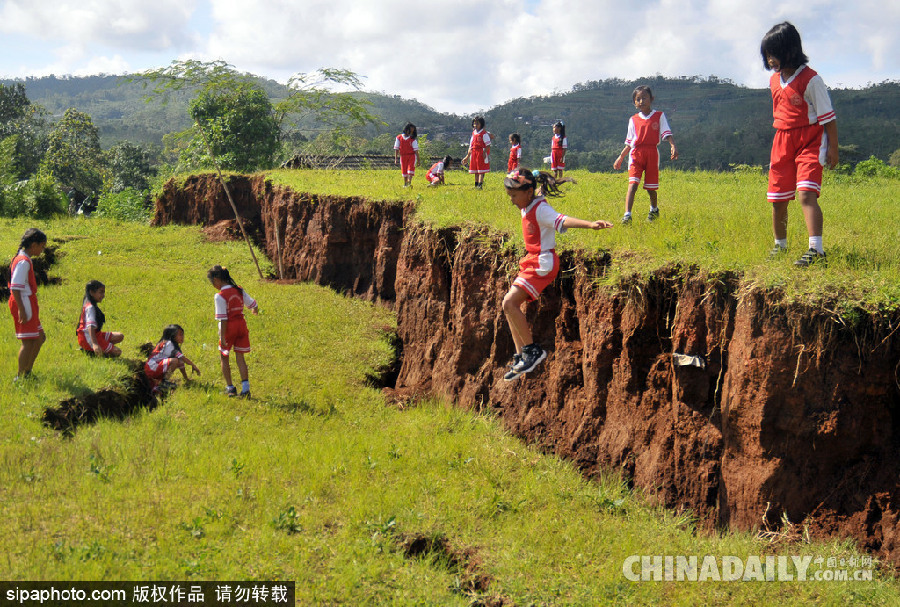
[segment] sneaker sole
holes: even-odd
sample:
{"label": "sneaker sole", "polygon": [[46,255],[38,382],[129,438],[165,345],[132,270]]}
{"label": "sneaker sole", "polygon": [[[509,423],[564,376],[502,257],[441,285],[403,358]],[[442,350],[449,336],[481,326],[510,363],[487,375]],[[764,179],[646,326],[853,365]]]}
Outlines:
{"label": "sneaker sole", "polygon": [[523,373],[519,373],[514,371],[508,371],[504,376],[504,381],[511,382],[522,377]]}

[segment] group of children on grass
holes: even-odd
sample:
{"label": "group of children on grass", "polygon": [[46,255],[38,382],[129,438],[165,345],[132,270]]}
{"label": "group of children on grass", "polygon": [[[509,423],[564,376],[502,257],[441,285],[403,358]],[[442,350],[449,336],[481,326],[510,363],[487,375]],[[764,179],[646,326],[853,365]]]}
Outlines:
{"label": "group of children on grass", "polygon": [[[802,268],[827,260],[822,245],[822,212],[818,202],[824,165],[832,167],[838,163],[838,144],[835,117],[825,83],[807,64],[799,33],[788,21],[773,27],[763,38],[760,49],[765,68],[774,71],[770,81],[776,132],[772,147],[767,198],[771,202],[775,245],[769,259],[781,257],[787,249],[787,203],[798,195],[809,236],[809,249],[794,264]],[[512,381],[533,370],[548,354],[534,340],[522,306],[529,301],[535,301],[559,272],[559,259],[555,251],[555,234],[571,228],[604,229],[613,225],[605,220],[587,221],[555,212],[545,198],[558,194],[565,167],[566,136],[563,122],[554,125],[550,161],[553,174],[520,168],[521,140],[517,133],[509,136],[511,147],[504,185],[509,199],[520,210],[526,254],[502,305],[516,349],[504,379]],[[672,161],[679,157],[665,114],[652,110],[653,94],[647,86],[638,86],[632,94],[637,113],[630,119],[624,148],[614,164],[616,170],[629,158],[629,182],[622,224],[629,225],[635,195],[642,176],[651,201],[649,222],[659,218],[657,198],[659,167],[658,144],[668,139]],[[10,307],[22,345],[19,357],[19,377],[27,376],[44,339],[37,317],[36,283],[28,261],[43,250],[47,237],[36,237],[28,231],[13,262]],[[228,350],[234,348],[242,378],[242,395],[250,393],[243,353],[250,351],[242,310],[246,306],[256,313],[256,303],[231,280],[226,269],[216,266],[207,275],[216,289],[216,319],[220,321],[220,346],[223,371],[230,395],[235,393],[228,364]],[[88,284],[80,327],[79,342],[86,351],[117,356],[121,333],[101,334],[103,315],[96,306],[106,294],[102,284]],[[184,333],[174,324],[168,327],[146,368],[149,377],[158,378],[177,367],[184,373],[184,358],[179,349]],[[486,131],[483,117],[473,119],[473,131],[466,156],[462,159],[476,179],[475,187],[481,190],[485,174],[490,170],[490,134]],[[395,140],[395,160],[400,162],[405,188],[410,185],[418,160],[417,128],[410,123]],[[429,185],[444,184],[444,172],[453,160],[447,156],[428,170]]]}
{"label": "group of children on grass", "polygon": [[[225,393],[229,396],[250,397],[249,375],[245,354],[251,351],[248,328],[242,312],[245,307],[258,314],[258,304],[248,293],[235,283],[227,268],[217,265],[208,271],[207,278],[217,292],[214,297],[215,319],[218,323],[218,345],[222,372],[226,385]],[[47,244],[47,236],[38,228],[30,228],[23,234],[18,251],[11,264],[9,309],[13,317],[16,336],[21,342],[18,358],[18,371],[14,383],[33,378],[32,368],[46,337],[40,320],[36,281],[32,259],[42,253]],[[82,351],[91,356],[118,357],[122,352],[118,346],[124,339],[124,333],[103,330],[107,319],[99,305],[105,299],[106,286],[98,280],[91,280],[86,284],[81,310],[75,331],[77,341]],[[155,395],[175,387],[169,376],[179,370],[187,382],[187,365],[198,376],[201,370],[180,350],[185,338],[183,328],[175,323],[164,327],[161,338],[149,353],[143,368],[151,392]],[[240,394],[233,384],[230,363],[230,350],[234,350],[241,381]]]}

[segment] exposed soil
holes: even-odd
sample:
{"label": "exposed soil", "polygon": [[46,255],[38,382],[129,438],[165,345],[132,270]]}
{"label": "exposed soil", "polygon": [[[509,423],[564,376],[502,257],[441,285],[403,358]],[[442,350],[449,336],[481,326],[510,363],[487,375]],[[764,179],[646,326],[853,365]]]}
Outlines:
{"label": "exposed soil", "polygon": [[[493,407],[513,433],[575,462],[590,476],[601,469],[616,469],[670,508],[693,510],[706,527],[775,530],[785,513],[792,525],[808,526],[813,537],[848,536],[876,555],[900,566],[897,526],[900,495],[900,379],[900,315],[874,317],[861,312],[853,325],[845,323],[824,304],[785,303],[777,292],[749,288],[738,275],[708,276],[693,268],[661,268],[652,278],[635,279],[616,290],[596,288],[594,280],[616,261],[603,253],[563,254],[561,276],[527,312],[537,340],[551,353],[539,369],[516,383],[502,380],[513,346],[500,304],[516,268],[516,253],[501,246],[501,234],[470,228],[435,230],[416,222],[411,205],[312,195],[275,188],[259,178],[231,178],[242,210],[257,240],[288,279],[308,280],[391,306],[396,311],[403,356],[394,386],[385,389],[393,396],[436,394],[468,408]],[[183,189],[171,185],[157,204],[156,221],[211,225],[234,216],[213,176],[193,177]],[[675,364],[678,353],[700,366]]]}
{"label": "exposed soil", "polygon": [[[46,247],[41,255],[32,259],[32,265],[37,285],[58,284],[62,281],[58,278],[49,276],[49,269],[56,263],[57,257],[60,255],[58,246],[53,239],[48,239],[51,244]],[[9,283],[11,276],[11,272],[10,265],[13,258],[9,257],[0,266],[0,300],[7,301],[11,294],[9,287]]]}

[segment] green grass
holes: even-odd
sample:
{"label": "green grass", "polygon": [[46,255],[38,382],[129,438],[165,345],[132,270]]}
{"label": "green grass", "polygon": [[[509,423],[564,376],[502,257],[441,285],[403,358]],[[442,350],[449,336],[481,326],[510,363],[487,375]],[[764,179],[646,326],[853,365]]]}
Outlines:
{"label": "green grass", "polygon": [[[616,224],[613,229],[596,232],[573,230],[557,238],[559,249],[610,250],[614,263],[604,282],[614,286],[624,277],[647,274],[667,265],[696,266],[707,273],[738,271],[750,285],[781,289],[790,300],[820,300],[837,296],[850,308],[857,305],[872,310],[893,310],[900,306],[900,258],[897,254],[900,226],[896,219],[900,180],[881,178],[854,178],[827,172],[821,202],[825,219],[824,242],[829,259],[828,267],[799,272],[792,264],[808,248],[806,229],[799,203],[793,201],[789,208],[789,256],[773,264],[766,259],[773,245],[770,204],[766,200],[766,175],[756,173],[677,172],[663,170],[660,179],[659,204],[662,220],[649,225],[645,220],[649,204],[647,194],[639,189],[634,207],[635,222],[627,228],[621,226],[627,178],[624,174],[569,172],[579,183],[563,185],[566,196],[549,200],[557,211],[585,219],[608,219]],[[474,191],[470,175],[457,171],[448,172],[448,187],[435,189],[425,187],[424,177],[416,176],[413,190],[404,190],[397,171],[305,171],[284,170],[267,173],[269,179],[299,191],[341,195],[365,195],[375,200],[415,199],[420,220],[440,227],[473,223],[486,224],[509,235],[512,242],[521,245],[520,218],[502,188],[502,173],[488,174],[484,191]]]}
{"label": "green grass", "polygon": [[[48,221],[40,226],[63,253],[51,273],[63,282],[39,288],[42,317],[48,340],[35,365],[36,382],[12,387],[17,346],[9,314],[4,314],[0,374],[0,517],[5,523],[0,546],[0,576],[7,580],[296,580],[298,604],[471,605],[463,575],[440,558],[406,558],[397,545],[410,534],[446,537],[455,548],[477,550],[481,571],[492,579],[487,595],[505,597],[516,604],[623,605],[772,604],[891,605],[900,602],[900,583],[879,572],[872,582],[741,583],[629,582],[621,572],[628,555],[810,555],[842,558],[857,554],[846,542],[770,544],[747,534],[712,535],[696,530],[689,515],[665,512],[625,489],[615,474],[588,481],[568,462],[541,453],[509,435],[498,420],[433,401],[403,410],[385,404],[380,392],[365,385],[364,376],[391,357],[384,331],[395,323],[389,311],[310,284],[280,285],[258,280],[243,243],[206,243],[198,228],[145,226],[84,219]],[[184,352],[203,369],[199,382],[179,388],[158,408],[120,422],[107,420],[80,428],[68,439],[41,426],[42,409],[68,397],[114,384],[127,372],[123,361],[90,359],[78,352],[74,332],[85,282],[93,277],[105,282],[107,327],[125,332],[124,358],[136,358],[139,343],[157,340],[165,324],[178,321],[186,330]],[[212,294],[204,272],[216,262],[225,265],[260,303],[261,315],[248,317],[254,351],[249,358],[254,401],[224,398],[215,347]],[[0,249],[11,256],[21,234],[30,222],[1,220]]]}

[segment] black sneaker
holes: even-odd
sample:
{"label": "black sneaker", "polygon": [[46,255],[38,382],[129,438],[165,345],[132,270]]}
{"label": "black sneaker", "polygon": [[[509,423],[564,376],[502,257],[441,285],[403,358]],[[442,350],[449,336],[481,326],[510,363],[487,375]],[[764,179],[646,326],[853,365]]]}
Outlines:
{"label": "black sneaker", "polygon": [[632,216],[630,215],[624,215],[621,221],[622,226],[623,225],[630,225],[632,221]]}
{"label": "black sneaker", "polygon": [[244,391],[239,394],[238,397],[244,399],[248,399],[252,396],[249,390],[248,391]]}
{"label": "black sneaker", "polygon": [[656,209],[651,209],[648,214],[647,221],[652,222],[658,219],[659,217],[659,210],[658,208]]}
{"label": "black sneaker", "polygon": [[770,262],[778,259],[785,255],[787,251],[787,247],[783,247],[776,244],[773,248],[769,253],[767,258]]}
{"label": "black sneaker", "polygon": [[801,258],[795,261],[794,265],[798,267],[808,267],[815,264],[827,265],[827,260],[825,252],[819,253],[816,249],[810,248],[807,252],[802,255]]}
{"label": "black sneaker", "polygon": [[527,373],[531,371],[541,362],[545,359],[547,355],[546,351],[537,344],[531,344],[524,347],[521,358],[518,364],[512,368],[512,372],[519,374]]}
{"label": "black sneaker", "polygon": [[518,372],[514,370],[509,370],[504,376],[504,381],[513,381],[517,379],[523,375],[523,373]]}
{"label": "black sneaker", "polygon": [[227,386],[224,392],[226,396],[231,397],[236,397],[237,395],[237,391],[235,386]]}
{"label": "black sneaker", "polygon": [[510,361],[508,365],[511,368],[515,367],[521,361],[522,355],[517,352],[513,356]]}

